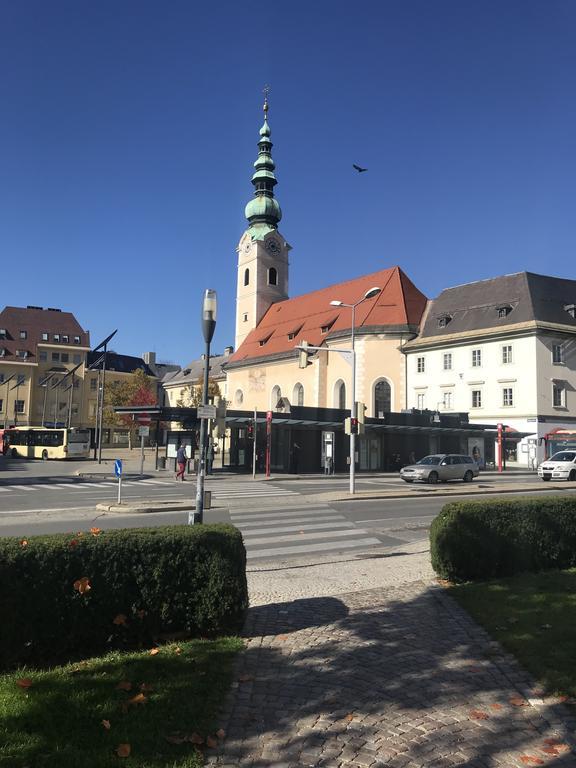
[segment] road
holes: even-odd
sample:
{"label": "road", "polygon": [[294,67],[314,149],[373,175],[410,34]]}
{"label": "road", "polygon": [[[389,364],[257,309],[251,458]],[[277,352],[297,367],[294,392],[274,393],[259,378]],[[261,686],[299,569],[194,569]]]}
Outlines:
{"label": "road", "polygon": [[[324,502],[318,494],[326,491],[347,490],[347,477],[262,481],[240,476],[214,476],[207,479],[206,488],[213,493],[213,508],[205,512],[205,522],[231,522],[242,531],[249,559],[282,562],[296,558],[348,552],[358,557],[407,543],[427,539],[430,522],[448,500],[444,497],[429,498],[429,486],[421,485],[422,497],[410,498],[349,500]],[[104,478],[80,478],[66,474],[51,475],[42,465],[40,471],[4,474],[0,479],[0,536],[28,536],[41,533],[87,530],[94,524],[103,529],[187,523],[187,513],[118,514],[97,512],[96,503],[116,500],[118,482]],[[170,472],[144,479],[134,478],[123,481],[123,500],[148,500],[195,499],[195,485],[190,478],[186,483],[175,483]],[[358,491],[406,490],[404,483],[396,477],[359,478]],[[519,478],[509,476],[505,481],[512,489]],[[451,498],[466,498],[467,486],[462,486],[462,494]],[[478,483],[486,488],[491,486],[487,478]],[[567,486],[566,493],[574,492]]]}

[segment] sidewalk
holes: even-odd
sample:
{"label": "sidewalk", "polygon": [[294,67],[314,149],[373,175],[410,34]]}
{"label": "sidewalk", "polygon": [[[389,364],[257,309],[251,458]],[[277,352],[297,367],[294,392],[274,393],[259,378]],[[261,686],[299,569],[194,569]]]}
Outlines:
{"label": "sidewalk", "polygon": [[528,677],[433,581],[427,549],[420,542],[374,556],[325,558],[323,563],[306,562],[250,567],[248,574],[252,605],[244,629],[246,649],[237,661],[234,686],[220,724],[227,736],[219,750],[208,752],[209,767],[300,768],[307,765],[328,768],[451,768],[518,768],[529,765],[575,768],[576,754],[567,746],[576,723],[562,704],[543,697]]}

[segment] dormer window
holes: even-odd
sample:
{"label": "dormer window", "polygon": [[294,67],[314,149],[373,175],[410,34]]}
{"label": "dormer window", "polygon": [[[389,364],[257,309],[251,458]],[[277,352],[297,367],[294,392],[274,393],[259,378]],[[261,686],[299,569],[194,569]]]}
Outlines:
{"label": "dormer window", "polygon": [[574,304],[568,304],[564,306],[564,310],[574,319],[576,319],[576,305]]}
{"label": "dormer window", "polygon": [[16,357],[23,359],[26,359],[28,356],[28,352],[25,350],[17,349],[16,352]]}
{"label": "dormer window", "polygon": [[302,329],[303,326],[301,326],[296,329],[288,333],[288,339],[291,340],[295,340]]}
{"label": "dormer window", "polygon": [[1,329],[0,327],[0,339],[6,339],[7,337],[7,330],[5,329]]}
{"label": "dormer window", "polygon": [[74,344],[80,344],[81,341],[80,336],[74,336]]}
{"label": "dormer window", "polygon": [[53,337],[53,341],[57,343],[61,342],[60,341],[60,334],[54,334]]}
{"label": "dormer window", "polygon": [[507,317],[510,312],[512,311],[512,307],[509,305],[504,305],[497,307],[497,314],[498,318],[503,318]]}
{"label": "dormer window", "polygon": [[452,316],[447,314],[443,315],[438,318],[438,326],[439,328],[443,328],[447,326],[451,321],[452,320]]}
{"label": "dormer window", "polygon": [[259,340],[259,346],[261,347],[265,345],[269,340],[271,338],[272,334],[270,333],[269,335]]}
{"label": "dormer window", "polygon": [[6,353],[6,349],[2,347],[0,347],[0,357],[4,357]]}
{"label": "dormer window", "polygon": [[41,336],[41,340],[44,342],[48,342],[49,340],[49,333],[47,332],[42,332]]}
{"label": "dormer window", "polygon": [[27,331],[25,330],[21,330],[19,334],[19,338],[22,340],[26,340],[27,338]]}
{"label": "dormer window", "polygon": [[63,335],[62,338],[62,342],[65,343],[69,343],[69,336],[67,335]]}
{"label": "dormer window", "polygon": [[337,318],[333,318],[325,324],[321,326],[321,330],[322,334],[324,334],[328,333],[334,324],[336,319]]}

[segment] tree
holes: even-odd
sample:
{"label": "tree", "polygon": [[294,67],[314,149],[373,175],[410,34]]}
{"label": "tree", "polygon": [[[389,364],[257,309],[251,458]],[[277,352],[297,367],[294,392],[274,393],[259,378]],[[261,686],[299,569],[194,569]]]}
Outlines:
{"label": "tree", "polygon": [[134,434],[137,426],[131,415],[116,414],[113,409],[118,406],[156,406],[157,398],[155,381],[145,374],[144,370],[138,369],[130,374],[129,378],[113,381],[106,385],[104,419],[106,425],[128,427],[129,447],[132,450]]}
{"label": "tree", "polygon": [[[180,396],[176,403],[177,407],[196,407],[202,404],[203,382],[203,378],[201,375],[195,384],[188,385],[180,391]],[[214,402],[215,398],[220,397],[221,393],[218,383],[209,379],[208,390],[208,400]]]}

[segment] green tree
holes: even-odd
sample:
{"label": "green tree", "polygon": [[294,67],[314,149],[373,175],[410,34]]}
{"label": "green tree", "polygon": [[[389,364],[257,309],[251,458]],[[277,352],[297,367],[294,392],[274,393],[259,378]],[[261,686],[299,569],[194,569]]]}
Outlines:
{"label": "green tree", "polygon": [[130,415],[123,415],[114,413],[114,407],[123,406],[152,406],[157,404],[156,383],[140,368],[131,373],[127,379],[112,381],[106,385],[104,403],[104,421],[107,426],[115,426],[128,428],[129,448],[132,450],[137,424]]}

